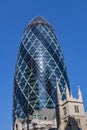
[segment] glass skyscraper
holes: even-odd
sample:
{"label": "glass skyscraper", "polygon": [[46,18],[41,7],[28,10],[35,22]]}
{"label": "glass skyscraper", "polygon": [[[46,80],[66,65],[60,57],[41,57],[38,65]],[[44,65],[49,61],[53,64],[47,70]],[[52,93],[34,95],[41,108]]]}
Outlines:
{"label": "glass skyscraper", "polygon": [[16,118],[21,119],[25,119],[29,115],[33,115],[33,112],[36,110],[40,111],[44,108],[49,109],[53,109],[55,108],[57,104],[56,85],[56,77],[58,78],[60,90],[62,95],[62,99],[66,98],[65,91],[65,85],[69,86],[69,83],[67,75],[66,66],[64,60],[63,54],[60,47],[59,43],[57,39],[54,31],[50,24],[44,19],[41,17],[35,17],[30,23],[27,27],[24,32],[23,38],[22,38],[18,54],[15,71],[14,80],[14,86],[13,105],[13,125],[15,122]]}

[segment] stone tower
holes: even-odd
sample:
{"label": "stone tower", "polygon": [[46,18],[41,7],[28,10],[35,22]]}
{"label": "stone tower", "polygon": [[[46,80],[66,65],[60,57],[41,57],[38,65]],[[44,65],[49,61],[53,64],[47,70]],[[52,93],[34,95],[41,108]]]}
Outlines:
{"label": "stone tower", "polygon": [[58,83],[58,79],[57,82],[57,86],[56,84],[57,88],[58,100],[58,104],[60,116],[60,125],[59,130],[86,130],[87,128],[86,122],[86,118],[85,114],[83,101],[82,97],[82,93],[81,92],[80,87],[78,87],[78,97],[77,99],[73,97],[71,92],[69,92],[67,85],[66,88],[66,99],[62,100],[61,97],[60,89]]}

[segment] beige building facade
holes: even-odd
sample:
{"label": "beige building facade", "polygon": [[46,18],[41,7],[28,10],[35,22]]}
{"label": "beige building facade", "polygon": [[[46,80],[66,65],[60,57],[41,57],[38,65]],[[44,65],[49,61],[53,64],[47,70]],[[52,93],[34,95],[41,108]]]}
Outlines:
{"label": "beige building facade", "polygon": [[57,83],[57,88],[58,98],[58,102],[60,117],[60,121],[59,130],[87,130],[86,119],[86,115],[84,110],[84,106],[83,102],[82,95],[80,88],[79,86],[78,88],[78,97],[77,99],[73,97],[71,92],[69,92],[67,85],[66,88],[66,98],[63,102],[63,100],[61,100],[61,95],[58,83],[58,80]]}
{"label": "beige building facade", "polygon": [[87,110],[86,112],[86,127],[87,125]]}

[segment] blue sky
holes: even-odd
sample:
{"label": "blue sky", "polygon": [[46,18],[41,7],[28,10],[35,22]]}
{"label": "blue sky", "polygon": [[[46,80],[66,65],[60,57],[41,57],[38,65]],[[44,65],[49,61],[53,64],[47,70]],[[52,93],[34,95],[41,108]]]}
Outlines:
{"label": "blue sky", "polygon": [[42,16],[46,18],[48,22],[52,25],[60,42],[60,45],[62,49],[65,59],[67,67],[68,75],[70,83],[71,88],[73,95],[77,97],[77,86],[80,85],[82,91],[84,104],[86,109],[87,105],[87,0],[71,0],[73,1],[67,0],[7,0],[0,0],[0,62],[0,114],[0,130],[11,130],[12,116],[12,105],[13,83],[13,78],[15,69],[15,65],[18,52],[18,50],[23,33],[24,30],[33,17],[38,16]]}

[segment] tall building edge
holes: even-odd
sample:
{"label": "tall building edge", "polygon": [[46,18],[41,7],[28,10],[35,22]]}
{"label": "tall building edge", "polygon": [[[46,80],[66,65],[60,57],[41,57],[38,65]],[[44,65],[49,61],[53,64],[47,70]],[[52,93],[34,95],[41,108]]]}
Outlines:
{"label": "tall building edge", "polygon": [[[38,126],[36,124],[41,123],[40,126],[42,128],[52,128],[57,129],[58,125],[57,126],[56,121],[60,120],[59,118],[60,112],[59,114],[59,109],[57,109],[57,115],[56,112],[57,101],[56,84],[56,76],[58,79],[59,83],[59,87],[62,99],[63,100],[67,99],[66,98],[66,87],[67,85],[70,92],[69,80],[67,76],[67,72],[63,54],[61,50],[60,45],[58,41],[54,31],[50,24],[43,18],[41,17],[35,17],[30,23],[25,30],[24,33],[20,46],[16,64],[14,79],[14,83],[13,102],[13,126],[14,130],[19,130],[19,126],[23,130],[27,128],[23,128],[22,125],[26,127],[27,116],[29,119],[29,129],[31,129]],[[45,121],[45,125],[43,127],[43,125]],[[37,122],[36,120],[38,120],[38,123]],[[29,117],[28,114],[28,112],[29,113]]]}

